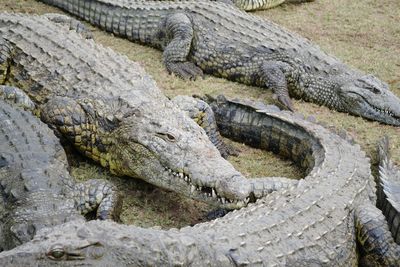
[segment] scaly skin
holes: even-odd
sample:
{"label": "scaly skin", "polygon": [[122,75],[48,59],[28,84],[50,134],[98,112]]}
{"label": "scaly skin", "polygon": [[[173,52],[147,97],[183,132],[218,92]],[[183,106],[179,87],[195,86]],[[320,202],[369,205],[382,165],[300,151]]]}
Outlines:
{"label": "scaly skin", "polygon": [[98,219],[118,219],[120,208],[120,199],[114,187],[110,183],[100,180],[90,180],[84,183],[77,184],[67,170],[67,160],[63,149],[52,131],[43,123],[29,112],[12,106],[3,100],[1,94],[8,98],[15,97],[16,102],[32,109],[33,105],[26,96],[13,88],[0,86],[0,200],[2,207],[0,214],[0,251],[13,248],[32,239],[36,232],[43,228],[58,225],[73,220],[84,220],[83,215],[95,210]]}
{"label": "scaly skin", "polygon": [[183,78],[195,79],[204,72],[243,83],[271,88],[276,94],[279,101],[289,109],[293,109],[289,95],[345,112],[387,124],[400,125],[400,99],[389,90],[388,85],[372,75],[367,75],[344,64],[336,58],[325,53],[317,46],[305,39],[271,22],[241,11],[229,4],[210,1],[141,1],[119,0],[115,1],[105,0],[41,0],[41,1],[61,8],[105,30],[133,41],[149,45],[162,50],[165,64],[167,70]]}
{"label": "scaly skin", "polygon": [[[283,191],[276,191],[245,208],[229,213],[223,218],[178,230],[174,229],[166,231],[119,225],[109,222],[90,222],[78,225],[72,222],[59,227],[44,230],[32,241],[13,250],[0,254],[0,264],[7,266],[21,266],[28,262],[34,266],[193,266],[357,266],[356,244],[365,246],[358,249],[363,249],[362,260],[368,259],[373,266],[399,266],[399,257],[394,253],[386,253],[388,243],[396,249],[387,227],[381,225],[383,217],[372,205],[375,199],[374,188],[375,184],[370,172],[369,161],[359,147],[351,144],[335,134],[319,126],[289,113],[248,102],[227,101],[221,97],[212,103],[219,125],[234,137],[257,147],[264,148],[268,147],[278,153],[288,156],[302,164],[310,170],[306,178],[297,185]],[[373,236],[379,230],[383,235]],[[237,132],[230,132],[233,127]]]}
{"label": "scaly skin", "polygon": [[186,196],[230,209],[244,207],[250,199],[253,188],[271,188],[278,189],[277,184],[286,187],[296,182],[280,182],[275,179],[259,179],[250,181],[237,171],[223,158],[202,129],[167,98],[163,95],[154,82],[139,65],[112,51],[95,44],[92,40],[84,40],[76,33],[60,27],[51,22],[45,17],[31,17],[14,14],[0,14],[0,82],[22,88],[38,106],[42,120],[49,124],[57,133],[70,141],[82,153],[118,175],[123,175],[142,179],[156,186],[177,192]]}

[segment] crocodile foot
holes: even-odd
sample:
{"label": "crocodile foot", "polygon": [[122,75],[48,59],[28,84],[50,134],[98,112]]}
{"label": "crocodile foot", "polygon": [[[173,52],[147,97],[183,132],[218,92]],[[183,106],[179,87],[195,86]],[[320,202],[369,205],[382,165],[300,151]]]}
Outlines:
{"label": "crocodile foot", "polygon": [[293,112],[294,110],[294,108],[292,102],[290,98],[286,96],[278,96],[278,101],[287,109]]}
{"label": "crocodile foot", "polygon": [[170,74],[173,73],[177,76],[185,80],[196,80],[197,77],[203,77],[203,71],[193,63],[191,62],[170,62],[166,64],[167,69]]}

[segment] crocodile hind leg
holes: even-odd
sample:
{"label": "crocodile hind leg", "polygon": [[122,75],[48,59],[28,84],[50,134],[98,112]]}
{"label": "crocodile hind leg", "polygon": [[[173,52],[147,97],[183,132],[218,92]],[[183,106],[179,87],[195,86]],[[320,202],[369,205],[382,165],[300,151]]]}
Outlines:
{"label": "crocodile hind leg", "polygon": [[171,36],[171,40],[165,48],[163,54],[163,60],[166,67],[169,73],[173,73],[179,77],[183,79],[196,79],[196,77],[204,75],[203,74],[202,70],[193,63],[186,60],[190,51],[193,35],[193,30],[191,22],[189,18],[185,14],[181,13],[176,13],[167,18],[165,26],[166,30],[167,36]]}
{"label": "crocodile hind leg", "polygon": [[75,200],[75,204],[78,210],[81,214],[86,215],[94,211],[96,212],[96,218],[101,220],[110,219],[117,221],[119,221],[119,216],[121,211],[122,203],[122,199],[117,190],[113,185],[106,181],[98,179],[92,179],[76,185],[74,191]]}
{"label": "crocodile hind leg", "polygon": [[64,25],[69,28],[69,30],[75,31],[83,37],[83,38],[88,39],[93,39],[93,37],[92,33],[83,23],[76,19],[63,14],[55,13],[46,13],[41,16],[45,17],[51,21],[58,24]]}
{"label": "crocodile hind leg", "polygon": [[288,86],[287,84],[285,72],[286,72],[289,66],[285,63],[278,61],[266,61],[261,66],[261,78],[267,87],[273,90],[277,98],[282,105],[286,108],[292,111],[294,110],[293,105],[289,96]]}
{"label": "crocodile hind leg", "polygon": [[357,244],[358,242],[360,253],[360,266],[386,266],[384,267],[391,266],[391,267],[400,266],[400,247],[394,241],[388,228],[388,226],[384,216],[380,210],[371,204],[364,204],[355,209],[355,221]]}
{"label": "crocodile hind leg", "polygon": [[172,100],[179,108],[187,113],[189,117],[193,119],[200,126],[204,129],[210,140],[217,148],[220,152],[222,157],[226,158],[230,155],[236,156],[238,153],[234,148],[229,146],[223,141],[218,129],[214,115],[212,110],[210,106],[203,100],[187,96],[176,96]]}

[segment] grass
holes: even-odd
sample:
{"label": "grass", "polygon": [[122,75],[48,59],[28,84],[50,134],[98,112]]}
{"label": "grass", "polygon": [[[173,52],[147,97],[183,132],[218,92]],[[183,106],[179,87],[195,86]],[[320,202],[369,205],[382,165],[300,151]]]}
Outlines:
{"label": "grass", "polygon": [[[350,1],[346,0],[316,0],[315,2],[299,5],[284,5],[271,10],[256,12],[255,15],[270,19],[310,39],[321,46],[323,50],[333,54],[348,64],[375,75],[388,82],[393,92],[400,97],[400,30],[398,23],[400,4],[398,0],[377,1],[373,0]],[[157,226],[165,228],[189,225],[200,221],[209,209],[206,205],[181,197],[174,193],[161,190],[139,181],[131,179],[114,177],[106,171],[85,160],[77,160],[73,165],[72,172],[79,180],[94,177],[101,177],[112,180],[122,191],[125,197],[122,218],[124,223],[148,227]],[[161,62],[161,52],[117,38],[92,27],[96,41],[117,51],[140,63],[154,78],[162,90],[169,96],[181,94],[202,94],[207,93],[215,95],[222,93],[228,96],[232,96],[259,99],[273,104],[272,93],[261,88],[247,86],[208,76],[204,79],[195,81],[183,81],[167,74]],[[333,111],[326,108],[299,100],[294,100],[294,105],[297,110],[306,115],[312,115],[328,126],[345,129],[376,163],[375,143],[383,134],[387,134],[391,139],[392,158],[400,167],[400,128],[384,125],[346,114]],[[303,173],[290,162],[281,160],[269,152],[252,149],[236,143],[231,143],[237,148],[241,150],[240,157],[229,159],[235,167],[247,176],[284,176],[294,178],[302,177]],[[0,0],[1,10],[32,13],[63,12],[32,0]]]}

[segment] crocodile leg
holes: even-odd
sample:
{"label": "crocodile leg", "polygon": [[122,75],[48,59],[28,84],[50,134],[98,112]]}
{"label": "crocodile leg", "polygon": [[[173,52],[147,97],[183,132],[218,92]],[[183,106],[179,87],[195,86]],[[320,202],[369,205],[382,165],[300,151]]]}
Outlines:
{"label": "crocodile leg", "polygon": [[200,99],[192,97],[186,96],[177,96],[172,99],[173,102],[178,105],[180,109],[185,111],[194,121],[204,129],[211,142],[215,145],[220,152],[222,157],[226,158],[230,155],[237,156],[238,152],[234,148],[227,145],[223,140],[219,133],[214,114],[210,106],[204,101]]}
{"label": "crocodile leg", "polygon": [[289,94],[285,73],[285,69],[289,66],[283,62],[275,61],[266,61],[261,66],[261,77],[267,87],[273,90],[277,98],[282,105],[286,108],[292,111],[294,110],[292,103],[290,99]]}
{"label": "crocodile leg", "polygon": [[75,31],[80,34],[80,35],[86,39],[93,39],[93,36],[91,32],[83,23],[78,20],[63,14],[55,13],[47,13],[42,15],[44,17],[55,23],[60,24],[66,26],[71,30]]}
{"label": "crocodile leg", "polygon": [[103,180],[97,179],[92,179],[82,183],[76,184],[74,192],[76,192],[75,199],[75,204],[78,210],[81,214],[86,215],[92,211],[96,211],[96,219],[106,220],[105,219],[119,220],[119,215],[121,211],[122,203],[122,198],[118,193],[115,187],[108,182]]}
{"label": "crocodile leg", "polygon": [[177,13],[168,17],[166,21],[166,35],[171,36],[171,40],[165,48],[163,54],[163,60],[168,72],[173,73],[179,77],[183,79],[196,79],[196,77],[204,75],[203,74],[202,70],[193,63],[186,60],[189,53],[191,46],[193,35],[193,30],[191,22],[189,18],[185,14],[181,13]]}
{"label": "crocodile leg", "polygon": [[400,248],[394,241],[388,228],[388,226],[384,216],[380,210],[371,204],[366,204],[358,207],[355,211],[355,224],[357,241],[360,248],[360,266],[392,266],[390,267],[399,266],[400,262]]}

